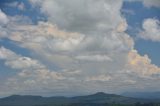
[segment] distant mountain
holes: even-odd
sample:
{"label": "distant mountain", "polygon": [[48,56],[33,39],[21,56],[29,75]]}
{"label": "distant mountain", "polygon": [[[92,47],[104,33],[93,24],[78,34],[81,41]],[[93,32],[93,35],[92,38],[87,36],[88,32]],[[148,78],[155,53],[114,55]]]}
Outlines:
{"label": "distant mountain", "polygon": [[98,92],[98,93],[91,95],[83,96],[79,96],[71,98],[73,102],[74,101],[82,103],[133,103],[139,101],[137,99],[125,97],[123,96],[112,94],[107,94],[102,92]]}
{"label": "distant mountain", "polygon": [[136,98],[140,98],[149,99],[160,99],[160,92],[126,92],[122,94],[124,96]]}
{"label": "distant mountain", "polygon": [[69,98],[63,97],[44,97],[38,96],[26,95],[22,96],[18,95],[14,95],[4,98],[0,99],[0,106],[38,106],[36,105],[40,106],[38,105],[52,104],[56,105],[57,104],[68,104],[70,102]]}
{"label": "distant mountain", "polygon": [[[61,97],[63,96],[55,97],[49,97],[35,96],[27,95],[23,96],[17,95],[13,95],[5,98],[1,98],[0,101],[0,106],[104,106],[103,104],[109,103],[110,104],[114,103],[117,104],[132,104],[137,102],[146,103],[150,101],[143,99],[137,99],[129,97],[126,97],[118,95],[112,94],[108,94],[101,92],[100,92],[92,95],[83,96],[69,97]],[[105,106],[107,106],[106,104]]]}

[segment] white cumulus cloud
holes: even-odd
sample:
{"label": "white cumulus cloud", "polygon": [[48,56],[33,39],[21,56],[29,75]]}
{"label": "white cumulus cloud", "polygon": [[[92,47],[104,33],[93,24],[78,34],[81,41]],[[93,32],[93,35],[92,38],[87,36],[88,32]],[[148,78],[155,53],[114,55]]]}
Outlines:
{"label": "white cumulus cloud", "polygon": [[148,18],[150,19],[145,19],[142,26],[143,27],[143,31],[140,32],[140,37],[144,39],[158,42],[160,41],[160,21],[158,19]]}

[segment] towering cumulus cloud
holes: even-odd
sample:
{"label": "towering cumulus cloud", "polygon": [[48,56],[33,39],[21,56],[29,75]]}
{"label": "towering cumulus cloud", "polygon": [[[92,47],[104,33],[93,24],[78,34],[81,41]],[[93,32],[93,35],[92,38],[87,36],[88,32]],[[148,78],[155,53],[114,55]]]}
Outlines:
{"label": "towering cumulus cloud", "polygon": [[[30,57],[19,55],[9,49],[2,47],[0,49],[0,58],[4,61],[5,65],[16,71],[16,74],[7,79],[0,88],[1,88],[0,92],[2,95],[4,91],[11,91],[7,93],[31,93],[46,94],[52,92],[59,95],[85,93],[91,93],[99,91],[111,92],[115,91],[118,92],[133,88],[139,89],[143,87],[148,87],[147,82],[158,80],[160,77],[153,77],[160,75],[160,68],[152,64],[147,55],[141,57],[134,48],[134,40],[125,32],[128,26],[126,20],[120,13],[123,2],[122,0],[30,0],[33,9],[37,9],[38,8],[42,14],[46,16],[47,21],[40,21],[36,24],[24,22],[25,23],[19,23],[25,20],[22,18],[18,18],[12,17],[5,27],[5,32],[8,34],[3,35],[2,38],[7,38],[19,46],[25,48],[31,52],[32,56]],[[1,13],[3,17],[6,18],[5,14]],[[155,86],[155,83],[150,83],[154,86]]]}

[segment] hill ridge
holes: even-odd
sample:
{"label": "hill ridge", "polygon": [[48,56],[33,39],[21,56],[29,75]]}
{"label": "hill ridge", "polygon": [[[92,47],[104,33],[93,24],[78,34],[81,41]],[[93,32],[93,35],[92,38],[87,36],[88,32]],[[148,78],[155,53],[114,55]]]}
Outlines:
{"label": "hill ridge", "polygon": [[56,96],[46,97],[30,95],[13,95],[3,98],[0,99],[0,106],[34,106],[41,105],[52,104],[52,106],[56,105],[57,106],[62,105],[79,103],[86,104],[102,104],[109,103],[126,104],[132,104],[137,102],[144,103],[152,102],[146,99],[139,99],[128,97],[123,96],[114,94],[110,94],[102,92],[97,92],[97,93],[89,95],[79,96],[70,97],[60,96]]}

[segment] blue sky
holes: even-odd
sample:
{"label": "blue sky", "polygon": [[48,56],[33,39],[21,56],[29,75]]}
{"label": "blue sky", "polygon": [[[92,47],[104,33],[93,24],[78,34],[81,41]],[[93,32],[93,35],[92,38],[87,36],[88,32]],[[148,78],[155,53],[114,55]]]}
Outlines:
{"label": "blue sky", "polygon": [[[127,32],[128,33],[133,37],[136,37],[138,32],[139,32],[140,29],[142,29],[142,24],[144,19],[149,18],[153,18],[160,19],[160,15],[159,13],[160,9],[156,7],[146,8],[148,7],[142,6],[144,5],[140,2],[126,2],[123,4],[123,8],[126,9],[131,10],[135,13],[133,14],[124,13],[124,14],[126,18],[128,23],[132,28],[128,29]],[[160,43],[158,42],[154,42],[147,40],[147,41],[142,39],[139,39],[135,40],[136,44],[135,42],[135,47],[141,55],[148,54],[148,56],[152,59],[152,63],[153,63],[159,66],[160,64],[159,59],[160,61],[160,56],[158,55],[160,51]]]}
{"label": "blue sky", "polygon": [[[159,0],[137,0],[133,1],[125,0],[118,0],[114,2],[107,0],[98,1],[94,0],[78,0],[74,1],[56,0],[51,1],[49,0],[42,1],[34,0],[1,0],[0,3],[0,81],[1,86],[0,89],[0,96],[5,96],[13,94],[31,94],[47,96],[52,95],[74,95],[90,93],[101,91],[111,93],[121,93],[127,91],[156,91],[160,88],[159,84],[160,74],[160,24],[160,4]],[[120,85],[120,89],[116,89],[119,87]]]}

